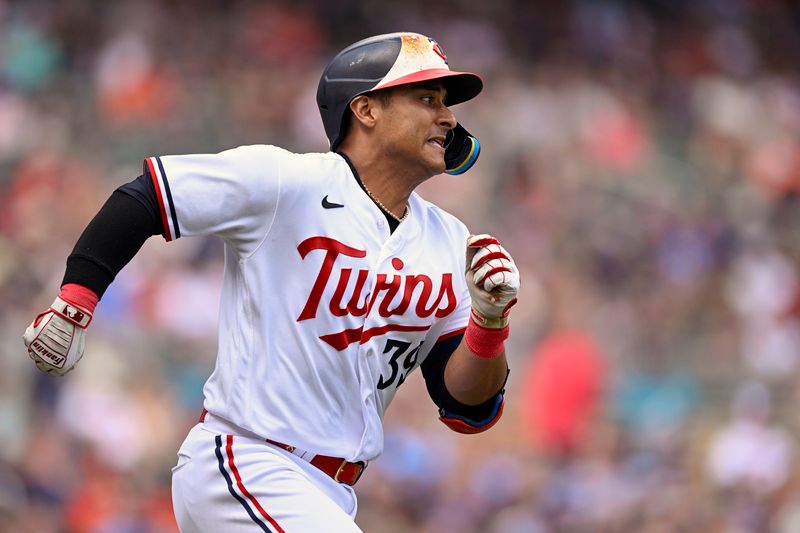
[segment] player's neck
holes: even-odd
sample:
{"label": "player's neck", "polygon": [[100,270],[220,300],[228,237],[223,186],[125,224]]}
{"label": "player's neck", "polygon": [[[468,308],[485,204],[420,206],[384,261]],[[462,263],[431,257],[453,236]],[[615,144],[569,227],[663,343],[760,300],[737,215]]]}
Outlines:
{"label": "player's neck", "polygon": [[362,183],[370,196],[391,213],[399,218],[405,211],[409,197],[413,191],[424,179],[414,178],[410,172],[403,172],[403,169],[378,156],[370,157],[371,155],[348,149],[340,151],[346,154],[355,168]]}

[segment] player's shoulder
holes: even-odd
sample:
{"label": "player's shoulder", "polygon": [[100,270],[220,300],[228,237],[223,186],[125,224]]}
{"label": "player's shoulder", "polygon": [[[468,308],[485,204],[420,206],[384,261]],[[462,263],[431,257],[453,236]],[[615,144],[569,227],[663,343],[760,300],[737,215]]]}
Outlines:
{"label": "player's shoulder", "polygon": [[249,154],[266,158],[270,158],[272,162],[280,165],[281,173],[285,178],[291,178],[295,183],[323,178],[338,171],[346,172],[348,168],[346,163],[340,155],[332,152],[308,152],[298,153],[274,145],[263,144],[242,146],[235,149],[243,155]]}
{"label": "player's shoulder", "polygon": [[304,161],[323,160],[341,160],[341,157],[334,153],[330,152],[314,152],[300,153],[272,144],[247,144],[227,149],[220,153],[238,156],[254,156],[277,157],[284,158],[288,160],[300,160]]}
{"label": "player's shoulder", "polygon": [[300,174],[297,178],[316,178],[323,177],[336,171],[347,172],[349,167],[341,156],[332,152],[307,152],[305,153],[291,153],[291,157],[287,159],[287,166],[286,171],[290,173],[294,171]]}
{"label": "player's shoulder", "polygon": [[288,150],[278,146],[267,144],[251,144],[249,145],[242,145],[222,151],[220,155],[232,160],[250,161],[255,160],[269,160],[279,162],[282,160],[291,160],[295,154]]}

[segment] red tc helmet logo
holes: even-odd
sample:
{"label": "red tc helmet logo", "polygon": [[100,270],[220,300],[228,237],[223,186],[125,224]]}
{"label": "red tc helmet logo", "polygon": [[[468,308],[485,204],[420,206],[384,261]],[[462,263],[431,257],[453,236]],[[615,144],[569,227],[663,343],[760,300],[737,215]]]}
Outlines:
{"label": "red tc helmet logo", "polygon": [[434,39],[430,38],[429,37],[429,41],[432,43],[433,47],[433,51],[438,55],[446,62],[447,62],[447,57],[444,51],[438,43]]}

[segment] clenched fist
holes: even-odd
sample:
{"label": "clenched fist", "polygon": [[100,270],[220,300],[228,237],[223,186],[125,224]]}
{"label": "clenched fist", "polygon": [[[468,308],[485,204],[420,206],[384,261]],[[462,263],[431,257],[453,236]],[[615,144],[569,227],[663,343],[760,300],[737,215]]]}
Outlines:
{"label": "clenched fist", "polygon": [[85,331],[92,318],[92,313],[88,310],[57,297],[51,307],[38,315],[24,333],[23,339],[29,355],[39,369],[45,372],[58,375],[63,375],[70,371],[83,356],[85,340]]}
{"label": "clenched fist", "polygon": [[508,252],[490,235],[483,234],[470,236],[467,241],[466,272],[467,283],[472,300],[472,315],[476,322],[486,328],[502,328],[507,325],[509,309],[516,303],[520,282],[519,270]]}

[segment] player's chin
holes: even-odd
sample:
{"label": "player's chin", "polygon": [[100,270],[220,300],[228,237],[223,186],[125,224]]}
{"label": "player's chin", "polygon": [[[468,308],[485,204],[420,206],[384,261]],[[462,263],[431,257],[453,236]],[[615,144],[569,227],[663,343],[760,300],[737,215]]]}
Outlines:
{"label": "player's chin", "polygon": [[426,172],[428,176],[434,176],[445,173],[446,167],[443,161],[439,162],[432,162],[428,161],[426,165],[427,172]]}
{"label": "player's chin", "polygon": [[434,175],[444,173],[446,169],[446,165],[444,155],[444,150],[435,148],[433,150],[426,150],[425,157],[426,165],[433,176]]}

